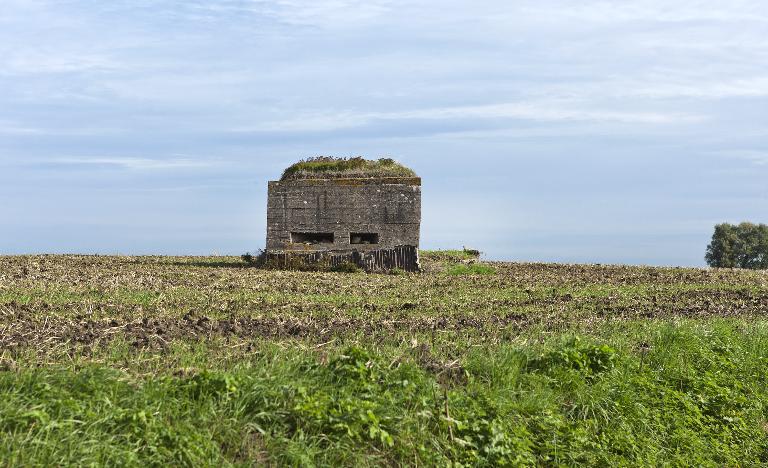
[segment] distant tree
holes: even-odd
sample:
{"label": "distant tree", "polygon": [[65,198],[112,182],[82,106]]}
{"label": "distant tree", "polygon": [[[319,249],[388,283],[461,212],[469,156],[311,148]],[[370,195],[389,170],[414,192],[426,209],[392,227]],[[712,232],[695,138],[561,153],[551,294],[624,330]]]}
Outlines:
{"label": "distant tree", "polygon": [[715,230],[710,243],[707,248],[705,258],[709,266],[714,267],[729,268],[733,268],[737,266],[736,252],[738,241],[738,227],[734,225],[726,223],[715,225]]}
{"label": "distant tree", "polygon": [[723,223],[715,226],[715,230],[705,256],[707,262],[711,267],[732,268],[768,269],[768,225],[744,222],[738,225]]}

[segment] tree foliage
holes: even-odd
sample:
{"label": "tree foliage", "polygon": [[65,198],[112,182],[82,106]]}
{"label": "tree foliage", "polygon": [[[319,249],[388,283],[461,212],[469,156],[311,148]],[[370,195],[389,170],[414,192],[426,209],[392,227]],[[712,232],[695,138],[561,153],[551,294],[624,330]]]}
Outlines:
{"label": "tree foliage", "polygon": [[716,225],[715,230],[705,256],[707,262],[711,267],[732,268],[768,269],[768,225],[745,222],[736,225],[725,223]]}

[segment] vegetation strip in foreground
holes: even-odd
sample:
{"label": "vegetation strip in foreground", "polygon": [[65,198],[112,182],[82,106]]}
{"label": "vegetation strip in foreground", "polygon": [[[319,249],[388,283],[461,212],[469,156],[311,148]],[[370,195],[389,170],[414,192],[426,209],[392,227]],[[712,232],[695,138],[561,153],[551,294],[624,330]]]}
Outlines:
{"label": "vegetation strip in foreground", "polygon": [[607,330],[600,336],[557,335],[537,344],[534,336],[494,348],[470,351],[457,359],[434,354],[428,345],[414,344],[379,349],[351,344],[314,349],[265,344],[238,358],[226,357],[227,349],[179,343],[158,362],[150,354],[134,355],[129,346],[116,344],[90,359],[61,359],[37,368],[32,356],[4,359],[0,379],[0,456],[10,464],[208,465],[247,464],[256,461],[282,464],[361,465],[396,463],[522,465],[534,464],[633,465],[755,465],[768,462],[765,376],[768,371],[768,332],[764,322],[750,328],[735,322],[719,321],[707,324],[641,324],[622,330]]}

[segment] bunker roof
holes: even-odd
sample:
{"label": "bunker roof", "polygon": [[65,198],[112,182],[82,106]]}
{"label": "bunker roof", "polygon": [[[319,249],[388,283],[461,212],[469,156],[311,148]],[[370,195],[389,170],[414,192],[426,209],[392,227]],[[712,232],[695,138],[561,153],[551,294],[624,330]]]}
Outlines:
{"label": "bunker roof", "polygon": [[343,158],[321,156],[303,160],[296,163],[287,168],[282,174],[281,181],[289,180],[312,179],[366,178],[405,177],[415,177],[416,175],[414,171],[389,158],[383,158],[376,160],[368,160],[361,157]]}

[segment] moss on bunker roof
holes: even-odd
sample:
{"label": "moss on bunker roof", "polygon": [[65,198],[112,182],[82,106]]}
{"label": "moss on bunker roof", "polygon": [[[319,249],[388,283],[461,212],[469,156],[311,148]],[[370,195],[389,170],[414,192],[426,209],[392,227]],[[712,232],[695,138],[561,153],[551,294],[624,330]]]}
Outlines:
{"label": "moss on bunker roof", "polygon": [[285,169],[280,180],[344,178],[371,178],[394,177],[415,177],[416,175],[414,171],[389,158],[384,158],[376,160],[368,160],[361,157],[345,158],[339,158],[322,156],[306,159],[298,162]]}

